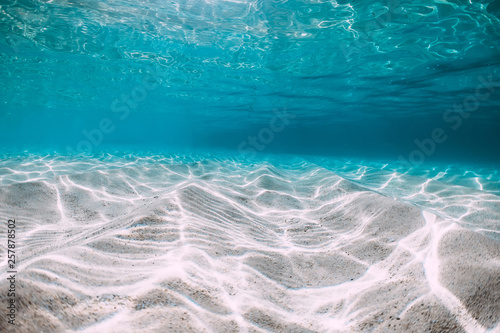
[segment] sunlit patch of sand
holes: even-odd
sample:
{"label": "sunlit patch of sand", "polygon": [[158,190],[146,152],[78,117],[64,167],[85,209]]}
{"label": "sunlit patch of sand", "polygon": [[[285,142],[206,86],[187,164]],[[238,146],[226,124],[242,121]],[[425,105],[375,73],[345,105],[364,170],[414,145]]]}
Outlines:
{"label": "sunlit patch of sand", "polygon": [[[318,160],[313,163],[298,159],[249,162],[238,158],[183,156],[116,157],[106,155],[98,158],[30,157],[20,161],[0,162],[0,213],[17,221],[18,281],[18,330],[25,332],[51,331],[124,332],[142,330],[156,332],[317,332],[486,332],[498,329],[500,296],[500,247],[499,242],[500,200],[495,191],[497,178],[477,173],[471,174],[473,181],[436,172],[418,175],[387,169],[387,165]],[[7,261],[2,259],[0,297],[5,303]],[[3,241],[0,250],[5,259],[6,249]],[[1,331],[11,329],[1,320]],[[5,239],[5,227],[0,235]]]}

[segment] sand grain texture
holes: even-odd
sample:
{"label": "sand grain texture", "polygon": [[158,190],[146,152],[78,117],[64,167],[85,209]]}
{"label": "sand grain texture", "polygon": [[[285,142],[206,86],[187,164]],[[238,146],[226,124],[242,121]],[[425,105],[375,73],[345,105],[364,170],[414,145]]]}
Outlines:
{"label": "sand grain texture", "polygon": [[[16,218],[17,286],[17,332],[325,332],[495,332],[500,322],[500,257],[499,232],[500,200],[496,191],[483,191],[460,180],[459,184],[423,175],[415,176],[363,166],[341,166],[295,160],[284,163],[264,161],[252,164],[234,158],[136,157],[120,158],[110,156],[78,160],[60,157],[41,157],[1,164],[0,211],[4,219]],[[2,241],[0,248],[2,259],[0,290],[0,303],[7,303],[6,242]],[[0,332],[15,332],[2,315]],[[0,234],[6,240],[5,224]]]}

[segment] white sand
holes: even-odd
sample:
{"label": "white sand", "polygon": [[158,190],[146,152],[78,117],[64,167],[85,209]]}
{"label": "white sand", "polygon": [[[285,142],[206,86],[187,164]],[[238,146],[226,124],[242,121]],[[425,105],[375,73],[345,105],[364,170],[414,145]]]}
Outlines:
{"label": "white sand", "polygon": [[[3,221],[14,217],[17,222],[18,269],[17,279],[18,307],[16,332],[365,332],[495,332],[500,320],[500,196],[483,188],[497,188],[481,177],[481,187],[452,184],[437,178],[407,175],[381,168],[345,167],[326,168],[299,160],[281,166],[264,162],[252,165],[237,160],[164,158],[73,160],[47,157],[0,163],[0,210]],[[7,292],[6,225],[0,232],[0,300],[5,305]],[[13,331],[1,311],[0,332]]]}

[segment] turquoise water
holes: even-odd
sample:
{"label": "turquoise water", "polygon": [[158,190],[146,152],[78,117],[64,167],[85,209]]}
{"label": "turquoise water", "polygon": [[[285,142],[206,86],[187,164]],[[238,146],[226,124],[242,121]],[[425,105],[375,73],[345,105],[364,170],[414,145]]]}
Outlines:
{"label": "turquoise water", "polygon": [[379,159],[411,166],[429,163],[473,163],[496,166],[499,161],[498,146],[500,142],[500,7],[497,1],[343,1],[97,1],[63,1],[5,0],[0,3],[0,144],[4,151],[54,151],[60,154],[96,153],[115,148],[133,150],[205,150],[224,149],[252,157],[257,153],[309,154],[347,158]]}
{"label": "turquoise water", "polygon": [[[0,0],[0,219],[6,223],[0,230],[0,332],[301,332],[314,333],[393,332],[500,332],[500,1],[496,0],[92,0]],[[16,327],[5,322],[6,313],[16,312]],[[15,246],[15,264],[7,258]]]}

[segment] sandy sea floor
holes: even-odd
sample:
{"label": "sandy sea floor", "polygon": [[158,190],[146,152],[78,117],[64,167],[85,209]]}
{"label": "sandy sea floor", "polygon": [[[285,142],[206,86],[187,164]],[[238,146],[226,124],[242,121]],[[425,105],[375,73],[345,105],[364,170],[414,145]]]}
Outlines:
{"label": "sandy sea floor", "polygon": [[[500,317],[500,176],[497,171],[448,168],[423,170],[407,173],[381,163],[364,163],[344,160],[310,159],[269,160],[250,163],[242,159],[214,156],[151,156],[145,157],[104,155],[99,157],[29,156],[5,159],[0,162],[0,210],[3,222],[0,234],[0,298],[2,305],[0,331],[7,332],[297,332],[498,332]],[[16,219],[16,329],[5,320],[8,288],[7,245],[7,219]]]}

